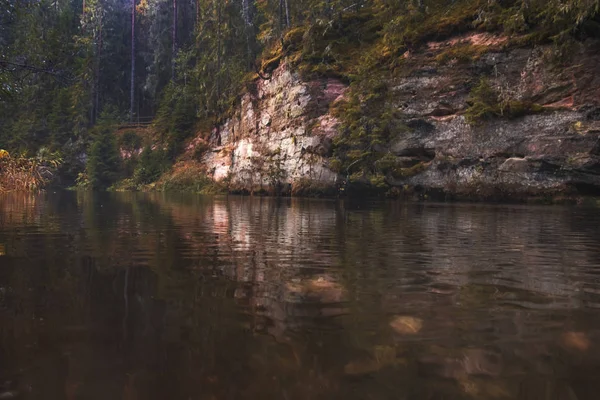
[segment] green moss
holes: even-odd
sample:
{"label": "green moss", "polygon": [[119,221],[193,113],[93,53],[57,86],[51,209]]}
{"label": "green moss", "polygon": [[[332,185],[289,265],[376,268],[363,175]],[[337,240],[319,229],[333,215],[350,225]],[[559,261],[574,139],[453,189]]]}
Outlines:
{"label": "green moss", "polygon": [[227,190],[226,186],[220,183],[215,182],[204,174],[172,174],[164,178],[153,188],[156,190],[166,192],[172,191],[175,192],[187,192],[203,194],[216,194],[225,193]]}
{"label": "green moss", "polygon": [[539,113],[544,111],[544,109],[541,105],[527,101],[520,101],[512,100],[502,104],[502,111],[501,115],[510,118],[517,118],[522,116],[534,114]]}
{"label": "green moss", "polygon": [[426,162],[420,162],[411,167],[405,168],[396,168],[392,171],[392,175],[396,178],[408,178],[419,174],[426,170],[430,163]]}
{"label": "green moss", "polygon": [[376,174],[378,175],[371,176],[369,180],[370,184],[375,188],[379,188],[381,189],[386,188],[389,186],[386,181],[384,175]]}
{"label": "green moss", "polygon": [[269,73],[276,69],[279,65],[283,57],[283,53],[280,49],[280,47],[278,47],[279,51],[275,51],[273,55],[272,53],[270,58],[267,58],[262,61],[261,68],[262,72],[267,73]]}
{"label": "green moss", "polygon": [[303,43],[303,39],[306,33],[306,27],[302,26],[298,26],[291,29],[284,35],[283,42],[283,49],[289,54],[293,52],[301,50]]}
{"label": "green moss", "polygon": [[436,61],[441,64],[446,64],[452,61],[455,61],[459,63],[468,63],[476,61],[487,51],[488,47],[486,46],[467,44],[462,44],[453,46],[443,51],[435,57]]}

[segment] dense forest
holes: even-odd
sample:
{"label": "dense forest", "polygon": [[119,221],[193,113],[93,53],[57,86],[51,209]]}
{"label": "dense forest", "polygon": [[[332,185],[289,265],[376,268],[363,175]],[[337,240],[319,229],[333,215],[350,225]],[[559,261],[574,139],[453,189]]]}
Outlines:
{"label": "dense forest", "polygon": [[[58,165],[62,183],[107,187],[124,175],[135,176],[139,182],[153,182],[177,157],[186,139],[201,127],[213,126],[226,117],[252,81],[266,79],[283,56],[304,76],[335,76],[351,86],[347,102],[337,109],[345,132],[335,148],[342,164],[375,162],[363,150],[382,140],[395,128],[391,110],[386,109],[381,74],[397,73],[403,54],[422,45],[426,41],[473,29],[519,36],[519,47],[551,42],[558,54],[567,53],[573,42],[600,36],[599,0],[186,0],[0,0],[0,147],[13,157],[27,157],[45,165]],[[165,147],[142,142],[135,134],[123,136],[118,143],[111,131],[122,123],[152,120],[157,137]],[[143,150],[134,166],[122,161],[116,147]]]}

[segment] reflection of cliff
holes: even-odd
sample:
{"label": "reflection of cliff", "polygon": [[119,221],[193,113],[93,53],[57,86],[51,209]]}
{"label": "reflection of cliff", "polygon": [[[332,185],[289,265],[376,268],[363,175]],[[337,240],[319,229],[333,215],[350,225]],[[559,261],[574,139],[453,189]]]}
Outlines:
{"label": "reflection of cliff", "polygon": [[[181,202],[161,203],[164,208],[168,209],[190,249],[196,249],[198,256],[206,243],[201,244],[195,239],[211,231],[214,250],[214,255],[211,266],[219,273],[239,283],[234,295],[237,300],[254,318],[254,329],[265,330],[281,339],[284,331],[300,324],[310,324],[311,319],[343,313],[342,305],[345,295],[333,246],[336,212],[333,203],[293,199],[274,201],[267,199],[238,198],[233,201],[217,199],[204,206],[199,214],[197,204]],[[204,268],[200,260],[198,268]]]}
{"label": "reflection of cliff", "polygon": [[384,203],[371,204],[254,198],[209,198],[137,194],[100,195],[67,193],[23,198],[0,197],[0,240],[6,251],[0,258],[0,361],[0,391],[15,392],[25,398],[145,399],[276,398],[389,398],[404,392],[415,398],[533,398],[530,393],[575,393],[581,400],[583,387],[596,387],[593,367],[600,359],[600,324],[592,308],[599,304],[596,275],[600,252],[595,240],[599,229],[597,213],[559,208]]}

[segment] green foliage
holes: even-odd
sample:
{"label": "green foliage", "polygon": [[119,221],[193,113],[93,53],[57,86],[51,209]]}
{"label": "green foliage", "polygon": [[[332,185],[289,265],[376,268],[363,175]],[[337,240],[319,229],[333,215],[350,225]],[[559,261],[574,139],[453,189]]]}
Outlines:
{"label": "green foliage", "polygon": [[118,150],[116,138],[111,131],[105,127],[101,127],[95,132],[95,136],[90,147],[89,152],[86,169],[88,184],[91,188],[98,189],[106,189],[116,182],[119,176],[121,161]]}
{"label": "green foliage", "polygon": [[538,113],[543,111],[543,107],[537,104],[509,99],[504,99],[497,90],[491,86],[488,80],[482,78],[477,85],[472,88],[468,102],[469,106],[465,113],[465,117],[468,123],[473,124],[477,124],[481,121],[499,117],[512,118],[516,118],[531,114]]}
{"label": "green foliage", "polygon": [[458,63],[470,63],[478,60],[487,50],[487,46],[478,46],[470,44],[464,44],[460,45],[452,46],[450,48],[442,52],[436,56],[436,61],[441,64],[446,64],[454,61]]}
{"label": "green foliage", "polygon": [[482,120],[489,119],[495,116],[497,116],[500,110],[500,102],[499,95],[496,90],[493,89],[488,80],[482,78],[477,85],[472,88],[469,98],[469,106],[464,115],[469,123],[474,124]]}
{"label": "green foliage", "polygon": [[205,175],[188,175],[184,176],[178,175],[167,179],[157,188],[161,191],[186,192],[209,194],[215,194],[221,192],[221,189],[214,185],[213,181]]}
{"label": "green foliage", "polygon": [[341,120],[342,134],[335,139],[333,167],[345,175],[370,176],[377,173],[377,162],[386,155],[385,146],[391,138],[403,132],[407,129],[401,122],[401,116],[390,101],[387,85],[375,78],[371,80],[367,79],[353,87],[348,99],[338,104],[334,112]]}
{"label": "green foliage", "polygon": [[140,156],[134,172],[133,179],[136,184],[148,184],[154,182],[167,170],[170,165],[169,159],[166,151],[161,149],[152,149],[150,146],[145,147]]}
{"label": "green foliage", "polygon": [[119,147],[129,152],[134,152],[142,147],[142,138],[133,131],[127,131],[122,134],[119,140]]}
{"label": "green foliage", "polygon": [[197,99],[190,90],[190,88],[172,83],[165,88],[164,95],[159,108],[157,114],[154,124],[157,129],[164,137],[166,142],[177,148],[181,146],[184,140],[193,132],[192,129],[196,120],[196,109]]}
{"label": "green foliage", "polygon": [[226,192],[228,182],[215,182],[207,176],[205,171],[201,164],[193,162],[185,162],[176,164],[168,173],[164,174],[154,187],[155,190],[164,191],[188,192],[206,194],[217,194]]}

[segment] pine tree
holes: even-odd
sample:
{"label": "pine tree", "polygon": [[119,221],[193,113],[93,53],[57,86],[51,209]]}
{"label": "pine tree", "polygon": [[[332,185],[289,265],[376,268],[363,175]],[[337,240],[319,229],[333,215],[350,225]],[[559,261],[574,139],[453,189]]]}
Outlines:
{"label": "pine tree", "polygon": [[121,164],[121,160],[117,144],[116,136],[112,132],[110,128],[111,125],[105,120],[96,130],[93,142],[90,147],[87,163],[87,175],[90,186],[95,189],[105,189],[111,186],[118,179]]}

